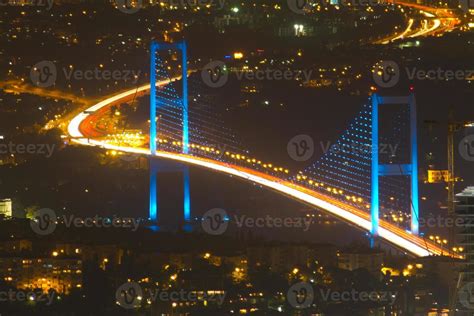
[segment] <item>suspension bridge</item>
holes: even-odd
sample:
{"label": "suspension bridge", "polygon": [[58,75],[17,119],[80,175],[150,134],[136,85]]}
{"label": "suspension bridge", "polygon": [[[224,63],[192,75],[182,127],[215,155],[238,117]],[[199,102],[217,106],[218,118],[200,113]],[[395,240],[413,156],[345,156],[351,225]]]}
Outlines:
{"label": "suspension bridge", "polygon": [[[424,237],[419,231],[418,177],[416,123],[416,104],[414,95],[398,96],[384,96],[372,94],[345,132],[339,137],[336,143],[338,150],[330,150],[303,171],[294,172],[253,156],[246,150],[240,149],[233,132],[225,128],[196,91],[190,99],[188,89],[187,49],[185,41],[172,44],[152,42],[151,46],[150,83],[112,96],[94,105],[73,118],[68,125],[68,132],[73,142],[80,145],[95,146],[110,150],[150,157],[150,200],[149,217],[151,221],[158,221],[159,215],[156,181],[160,169],[155,167],[154,160],[166,160],[179,163],[184,180],[183,216],[188,223],[191,219],[191,204],[188,166],[198,166],[212,171],[234,176],[275,191],[295,200],[326,212],[351,225],[370,233],[373,238],[380,238],[413,256],[450,255],[450,251]],[[147,147],[110,142],[97,127],[97,123],[113,107],[148,94],[150,95],[150,127]],[[409,139],[400,149],[408,153],[405,157],[380,154],[379,146],[390,139]],[[171,78],[166,63],[160,56],[161,52],[177,51],[181,56],[180,74]],[[390,123],[382,123],[380,109],[389,105],[397,105],[400,109]]]}

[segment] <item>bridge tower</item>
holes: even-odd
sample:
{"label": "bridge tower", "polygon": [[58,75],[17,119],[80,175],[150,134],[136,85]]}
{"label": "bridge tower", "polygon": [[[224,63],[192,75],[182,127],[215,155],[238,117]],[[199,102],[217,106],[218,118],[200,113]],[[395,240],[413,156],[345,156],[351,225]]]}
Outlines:
{"label": "bridge tower", "polygon": [[[150,48],[151,61],[150,64],[150,139],[149,143],[151,155],[154,156],[157,154],[157,108],[164,103],[159,97],[157,98],[156,88],[157,82],[156,55],[158,51],[173,50],[181,52],[181,63],[182,75],[181,73],[182,89],[181,103],[182,111],[182,154],[188,154],[189,148],[188,101],[187,60],[187,45],[185,41],[174,43],[164,43],[152,42]],[[157,185],[157,174],[167,168],[161,168],[151,157],[150,162],[150,189],[149,212],[149,217],[152,221],[157,222],[158,218]],[[189,169],[186,165],[181,165],[178,170],[183,174],[184,186],[184,200],[183,204],[184,218],[185,223],[189,223],[191,218],[190,185],[190,180]]]}
{"label": "bridge tower", "polygon": [[[418,158],[417,125],[416,103],[414,94],[413,93],[408,96],[381,96],[377,94],[372,94],[372,142],[371,183],[371,233],[373,238],[378,235],[379,225],[379,177],[384,176],[410,176],[411,196],[411,232],[415,235],[419,235],[419,203],[418,180]],[[406,164],[379,164],[379,105],[386,105],[384,104],[408,105],[410,114],[410,163]]]}

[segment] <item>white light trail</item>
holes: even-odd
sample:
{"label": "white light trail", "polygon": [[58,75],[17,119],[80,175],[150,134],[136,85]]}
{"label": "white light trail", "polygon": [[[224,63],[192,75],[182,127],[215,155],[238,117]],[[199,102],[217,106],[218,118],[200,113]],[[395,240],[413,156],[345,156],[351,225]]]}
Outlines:
{"label": "white light trail", "polygon": [[[170,152],[158,151],[156,157],[163,158],[203,167],[209,169],[238,177],[250,181],[272,189],[326,211],[369,232],[371,224],[369,220],[365,219],[350,211],[342,208],[320,198],[304,192],[305,188],[296,185],[281,179],[276,178],[253,170],[247,169],[218,161],[193,156]],[[104,142],[87,138],[81,133],[80,128],[81,123],[87,119],[90,114],[108,105],[134,95],[137,92],[143,92],[150,88],[148,84],[140,87],[118,94],[100,102],[78,115],[71,121],[68,127],[68,131],[71,137],[75,138],[71,140],[78,144],[90,146],[96,146],[110,150],[113,150],[144,155],[150,155],[150,151],[145,148],[138,148],[119,146],[108,144]],[[442,253],[441,249],[434,245],[429,245],[429,250],[426,249],[423,239],[412,235],[395,226],[392,231],[381,226],[378,231],[380,237],[416,256],[438,255]],[[170,81],[164,81],[158,82],[157,85],[164,85]]]}

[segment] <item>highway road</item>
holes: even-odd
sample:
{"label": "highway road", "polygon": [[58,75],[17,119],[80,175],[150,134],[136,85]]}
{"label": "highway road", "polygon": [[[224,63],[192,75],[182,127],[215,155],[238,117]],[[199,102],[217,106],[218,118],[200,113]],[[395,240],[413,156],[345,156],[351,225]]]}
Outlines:
{"label": "highway road", "polygon": [[[180,162],[209,169],[218,172],[238,177],[271,189],[296,200],[327,212],[365,231],[370,231],[371,224],[369,215],[366,211],[344,203],[331,197],[278,177],[253,169],[194,155],[163,151],[158,151],[156,157]],[[149,85],[144,85],[107,98],[92,106],[69,121],[68,130],[72,142],[79,145],[100,147],[105,149],[141,155],[151,156],[149,148],[142,148],[119,146],[107,143],[103,139],[103,133],[95,128],[95,122],[106,113],[109,107],[132,100],[137,95],[145,95],[149,90]],[[416,236],[384,220],[380,220],[379,236],[394,245],[412,255],[423,256],[447,254],[447,250],[442,248],[426,239]],[[166,85],[169,81],[157,82],[157,85]]]}
{"label": "highway road", "polygon": [[407,26],[402,32],[397,32],[383,39],[376,42],[378,44],[388,44],[398,40],[409,39],[420,37],[433,36],[440,36],[445,33],[453,31],[461,22],[451,10],[435,8],[403,1],[389,1],[389,2],[415,11],[418,14],[410,16],[407,22]]}

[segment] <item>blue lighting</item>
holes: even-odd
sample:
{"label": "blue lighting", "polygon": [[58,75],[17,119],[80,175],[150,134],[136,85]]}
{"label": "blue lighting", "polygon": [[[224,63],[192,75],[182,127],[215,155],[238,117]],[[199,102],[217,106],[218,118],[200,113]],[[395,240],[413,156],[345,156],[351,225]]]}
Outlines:
{"label": "blue lighting", "polygon": [[182,113],[183,121],[183,153],[188,155],[189,149],[189,137],[188,114],[188,89],[187,66],[187,49],[186,42],[184,41],[180,44],[182,55],[182,83],[183,87],[182,98],[182,107],[183,115]]}
{"label": "blue lighting", "polygon": [[184,172],[183,170],[184,190],[184,220],[186,223],[190,222],[191,216],[191,211],[190,190],[190,179],[189,168],[185,167]]}
{"label": "blue lighting", "polygon": [[410,105],[410,115],[411,151],[411,163],[412,167],[411,180],[411,194],[412,198],[411,219],[411,229],[414,235],[419,235],[419,199],[418,176],[418,154],[417,131],[417,122],[416,103],[414,94],[409,95]]}
{"label": "blue lighting", "polygon": [[[187,46],[185,41],[177,43],[162,43],[152,42],[150,49],[150,132],[150,151],[152,155],[156,155],[157,147],[156,141],[158,136],[157,129],[157,108],[173,117],[179,116],[179,111],[181,111],[182,123],[182,131],[177,130],[176,125],[170,125],[166,117],[160,115],[160,129],[166,128],[167,132],[175,135],[179,132],[182,132],[182,153],[188,154],[189,150],[189,116],[188,109]],[[157,51],[161,50],[180,50],[182,54],[182,97],[180,98],[175,94],[175,90],[169,84],[159,88],[159,97],[156,88],[157,78],[157,74],[161,79],[169,78],[164,63],[157,56]],[[150,160],[150,195],[149,216],[152,221],[158,221],[157,188],[156,180],[158,170],[153,166],[153,162]],[[184,218],[186,222],[190,222],[191,213],[189,170],[186,168],[182,171],[184,178]]]}
{"label": "blue lighting", "polygon": [[[373,236],[377,236],[379,227],[379,163],[378,150],[372,150],[371,178],[371,232]],[[378,106],[379,104],[378,97],[375,93],[372,97],[372,149],[379,148],[378,139],[379,135],[378,114]]]}
{"label": "blue lighting", "polygon": [[157,173],[155,169],[152,164],[153,164],[152,159],[154,158],[150,158],[150,167],[149,165],[150,171],[150,194],[149,215],[150,221],[157,222],[158,218],[158,214],[157,193]]}
{"label": "blue lighting", "polygon": [[149,141],[150,151],[152,155],[156,155],[156,139],[157,135],[156,122],[156,67],[156,50],[157,46],[152,42],[150,49],[151,58],[150,67],[150,139]]}
{"label": "blue lighting", "polygon": [[378,108],[380,104],[408,104],[410,113],[410,135],[411,159],[410,164],[401,165],[397,164],[379,165],[378,150],[372,150],[372,165],[371,180],[372,184],[371,203],[371,230],[373,235],[376,236],[378,232],[379,220],[379,209],[380,205],[379,196],[379,176],[410,176],[411,190],[411,233],[415,235],[419,235],[419,210],[418,165],[417,132],[416,104],[414,94],[412,94],[408,97],[382,97],[375,94],[372,97],[372,148],[379,149],[379,144],[378,139],[379,135]]}

